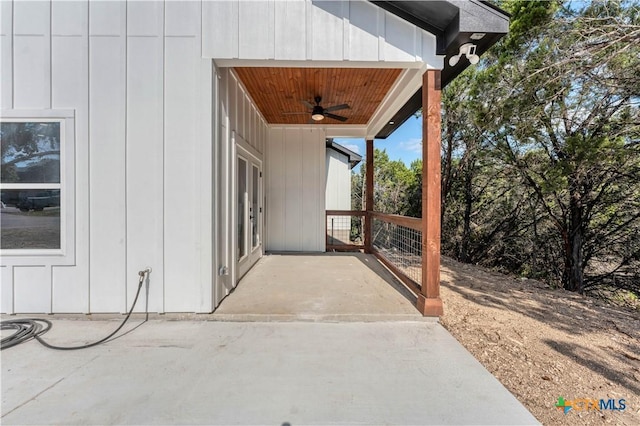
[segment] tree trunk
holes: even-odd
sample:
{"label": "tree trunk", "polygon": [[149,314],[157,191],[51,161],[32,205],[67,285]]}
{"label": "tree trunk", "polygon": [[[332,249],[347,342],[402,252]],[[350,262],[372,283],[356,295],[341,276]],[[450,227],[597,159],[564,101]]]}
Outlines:
{"label": "tree trunk", "polygon": [[471,216],[473,201],[473,171],[475,162],[472,158],[467,164],[467,167],[465,175],[464,192],[465,204],[463,224],[463,230],[460,253],[460,262],[468,263],[472,260],[469,251],[471,235]]}
{"label": "tree trunk", "polygon": [[445,158],[443,163],[441,193],[441,223],[445,224],[445,218],[448,205],[447,206],[451,186],[452,172],[453,165],[452,161],[453,141],[453,127],[451,123],[447,123],[447,129]]}
{"label": "tree trunk", "polygon": [[583,273],[584,269],[583,248],[584,238],[584,213],[581,193],[576,189],[580,186],[574,179],[571,185],[571,197],[569,207],[569,230],[565,247],[565,268],[563,280],[563,287],[567,290],[584,294],[584,277]]}

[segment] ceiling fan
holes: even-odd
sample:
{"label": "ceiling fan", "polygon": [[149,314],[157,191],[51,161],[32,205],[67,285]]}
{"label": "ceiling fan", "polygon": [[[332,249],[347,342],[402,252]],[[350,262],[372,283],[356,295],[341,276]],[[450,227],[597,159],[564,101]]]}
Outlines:
{"label": "ceiling fan", "polygon": [[322,100],[321,96],[316,96],[314,99],[316,104],[314,105],[307,101],[303,100],[301,102],[311,111],[305,112],[284,112],[283,115],[304,114],[311,114],[311,118],[310,123],[321,121],[326,117],[331,118],[343,122],[347,120],[347,117],[342,116],[331,113],[332,111],[336,111],[346,109],[350,109],[350,106],[347,104],[343,104],[332,106],[325,108],[322,106],[320,104]]}

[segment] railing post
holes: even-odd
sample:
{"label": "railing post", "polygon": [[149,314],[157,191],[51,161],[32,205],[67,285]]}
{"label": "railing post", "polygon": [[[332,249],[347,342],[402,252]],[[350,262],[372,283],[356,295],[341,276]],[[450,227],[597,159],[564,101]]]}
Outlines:
{"label": "railing post", "polygon": [[371,214],[374,210],[374,198],[373,189],[374,185],[373,181],[374,177],[374,140],[366,140],[366,166],[365,189],[365,211],[366,209],[364,232],[364,239],[365,253],[372,253],[373,244],[372,239],[372,219]]}
{"label": "railing post", "polygon": [[428,70],[423,74],[422,99],[423,133],[422,154],[423,161],[422,178],[422,274],[421,293],[418,297],[417,306],[421,313],[426,316],[441,316],[443,312],[443,306],[439,295],[440,285],[440,270],[441,226],[440,222],[441,202],[441,162],[440,158],[441,144],[441,70]]}

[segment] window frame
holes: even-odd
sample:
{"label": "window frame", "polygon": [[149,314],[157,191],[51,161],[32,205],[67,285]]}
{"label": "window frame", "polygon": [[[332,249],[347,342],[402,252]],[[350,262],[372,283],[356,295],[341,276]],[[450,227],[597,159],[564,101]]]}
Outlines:
{"label": "window frame", "polygon": [[0,114],[0,122],[60,122],[60,183],[0,183],[0,189],[60,189],[60,248],[52,249],[0,249],[1,266],[58,265],[75,265],[75,110],[2,110]]}

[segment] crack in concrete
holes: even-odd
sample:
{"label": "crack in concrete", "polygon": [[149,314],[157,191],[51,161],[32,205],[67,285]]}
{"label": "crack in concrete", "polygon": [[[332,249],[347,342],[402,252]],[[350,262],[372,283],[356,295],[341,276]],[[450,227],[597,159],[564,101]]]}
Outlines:
{"label": "crack in concrete", "polygon": [[35,400],[40,396],[51,389],[56,386],[66,378],[71,376],[79,370],[97,359],[101,355],[97,355],[83,364],[79,366],[74,369],[67,375],[66,375],[51,385],[39,392],[35,395],[14,408],[0,416],[0,419],[5,417],[17,410],[23,407],[29,403]]}
{"label": "crack in concrete", "polygon": [[41,395],[51,389],[57,385],[65,379],[65,377],[63,377],[48,387],[38,393],[31,398],[9,411],[1,416],[0,418],[3,418],[22,407],[38,398]]}

